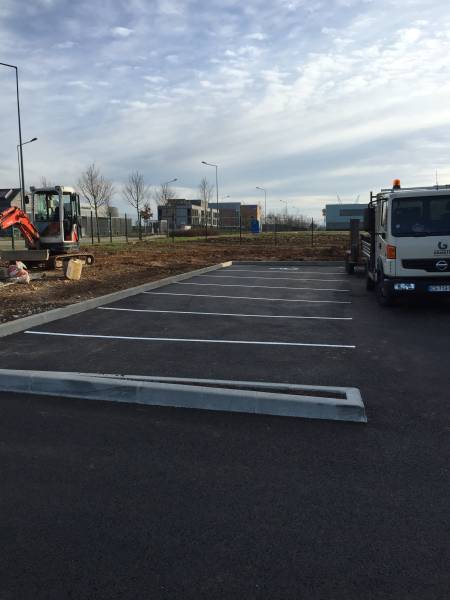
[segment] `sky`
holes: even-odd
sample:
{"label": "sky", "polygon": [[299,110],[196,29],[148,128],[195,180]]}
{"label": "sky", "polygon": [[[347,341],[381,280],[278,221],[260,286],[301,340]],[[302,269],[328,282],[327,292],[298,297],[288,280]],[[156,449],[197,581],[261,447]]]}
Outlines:
{"label": "sky", "polygon": [[[19,66],[23,141],[37,136],[38,141],[23,147],[26,185],[38,185],[42,176],[59,185],[75,185],[82,171],[93,161],[117,189],[113,204],[125,210],[121,189],[131,171],[139,170],[151,186],[176,178],[176,196],[195,199],[202,176],[215,184],[215,169],[201,164],[202,160],[219,165],[219,199],[229,196],[226,201],[261,202],[265,195],[256,186],[268,189],[268,211],[284,211],[285,201],[290,212],[319,218],[324,204],[340,200],[367,202],[369,191],[389,186],[393,178],[400,178],[404,185],[432,185],[437,181],[450,184],[450,5],[447,0],[217,0],[76,0],[0,0],[0,61]],[[14,71],[0,66],[0,187],[18,186],[17,148],[18,140]]]}

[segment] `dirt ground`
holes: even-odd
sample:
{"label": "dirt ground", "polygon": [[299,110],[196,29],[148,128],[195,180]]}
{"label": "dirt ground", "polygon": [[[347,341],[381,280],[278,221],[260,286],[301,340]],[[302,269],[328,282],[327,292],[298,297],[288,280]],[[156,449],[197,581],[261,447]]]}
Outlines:
{"label": "dirt ground", "polygon": [[90,267],[84,266],[81,281],[70,281],[64,278],[61,270],[46,272],[43,279],[33,280],[28,284],[0,285],[0,322],[4,322],[77,302],[179,273],[230,260],[306,260],[310,259],[331,260],[342,260],[348,244],[348,235],[340,233],[333,234],[323,232],[314,234],[314,247],[311,247],[311,233],[278,234],[276,242],[272,233],[256,237],[243,237],[241,244],[238,238],[221,236],[216,238],[210,237],[207,242],[176,238],[175,243],[169,240],[147,241],[129,244],[96,246],[85,248],[95,254],[95,264]]}

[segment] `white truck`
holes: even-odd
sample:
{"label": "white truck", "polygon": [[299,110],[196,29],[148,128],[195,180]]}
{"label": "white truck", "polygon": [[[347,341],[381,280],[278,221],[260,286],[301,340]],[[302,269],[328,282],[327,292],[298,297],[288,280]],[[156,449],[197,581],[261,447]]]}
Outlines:
{"label": "white truck", "polygon": [[394,180],[392,189],[382,189],[377,195],[371,192],[364,225],[365,231],[359,233],[359,221],[351,221],[351,249],[347,252],[346,261],[347,272],[351,273],[356,265],[364,265],[367,276],[367,289],[375,289],[379,303],[384,306],[390,305],[397,296],[431,295],[450,296],[450,185],[427,187],[402,188],[399,180]]}

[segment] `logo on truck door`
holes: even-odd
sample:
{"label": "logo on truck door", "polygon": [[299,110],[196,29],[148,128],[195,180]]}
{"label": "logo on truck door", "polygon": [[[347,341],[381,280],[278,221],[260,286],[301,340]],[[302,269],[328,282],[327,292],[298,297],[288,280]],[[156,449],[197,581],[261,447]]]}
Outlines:
{"label": "logo on truck door", "polygon": [[448,244],[442,241],[439,241],[437,245],[438,249],[434,250],[434,255],[437,256],[446,256],[450,255],[450,249],[448,249]]}

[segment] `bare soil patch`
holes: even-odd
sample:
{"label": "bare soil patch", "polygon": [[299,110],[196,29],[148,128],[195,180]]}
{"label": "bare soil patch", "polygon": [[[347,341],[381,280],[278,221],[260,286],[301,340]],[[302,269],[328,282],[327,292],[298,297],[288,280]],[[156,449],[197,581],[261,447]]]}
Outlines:
{"label": "bare soil patch", "polygon": [[245,236],[240,244],[239,238],[223,236],[210,238],[206,241],[185,240],[177,238],[173,244],[170,240],[147,241],[129,244],[88,247],[95,254],[95,264],[90,267],[84,266],[81,281],[70,281],[63,278],[62,271],[47,272],[43,279],[32,281],[29,285],[18,284],[6,286],[0,284],[0,323],[74,303],[87,299],[187,271],[230,260],[341,260],[348,243],[348,236],[344,234],[315,233],[312,247],[310,233],[278,234],[276,243],[272,234],[250,237]]}

